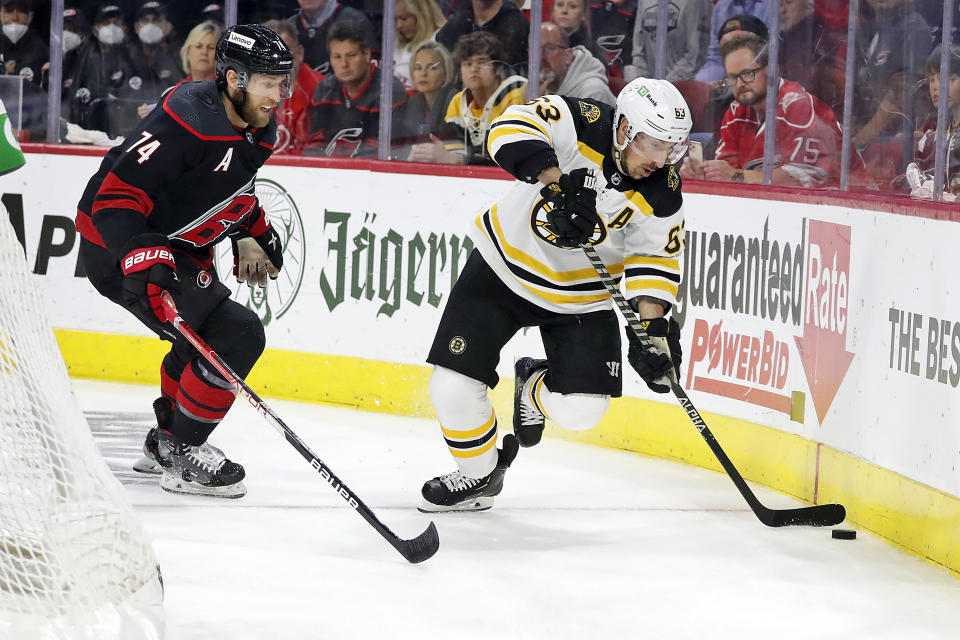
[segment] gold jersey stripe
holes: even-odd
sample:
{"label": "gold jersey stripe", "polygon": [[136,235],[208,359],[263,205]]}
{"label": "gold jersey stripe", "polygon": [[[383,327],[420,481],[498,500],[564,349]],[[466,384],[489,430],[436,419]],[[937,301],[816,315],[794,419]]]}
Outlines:
{"label": "gold jersey stripe", "polygon": [[678,285],[668,282],[658,280],[642,279],[628,279],[626,285],[627,291],[631,291],[647,289],[656,289],[664,291],[671,294],[675,298],[678,293]]}
{"label": "gold jersey stripe", "polygon": [[448,448],[453,456],[461,458],[469,458],[476,457],[486,452],[496,444],[498,437],[496,434],[492,439],[479,448],[474,450],[466,451],[449,447]]}
{"label": "gold jersey stripe", "polygon": [[679,271],[679,262],[678,258],[668,257],[640,256],[631,256],[626,258],[625,262],[628,266],[645,265],[650,265],[657,266],[674,271]]}
{"label": "gold jersey stripe", "polygon": [[505,113],[500,115],[493,123],[493,128],[500,126],[506,126],[498,124],[497,120],[503,119],[506,120],[520,120],[530,125],[531,127],[536,129],[549,139],[550,136],[547,130],[539,123],[534,119],[528,118],[525,114],[513,112],[507,114]]}
{"label": "gold jersey stripe", "polygon": [[638,208],[644,215],[648,216],[653,214],[653,208],[639,192],[635,191],[629,191],[622,193],[625,197],[638,207]]}
{"label": "gold jersey stripe", "polygon": [[588,159],[601,167],[603,166],[603,155],[579,140],[577,144],[579,152]]}
{"label": "gold jersey stripe", "polygon": [[[576,281],[586,281],[590,280],[600,282],[593,267],[568,271],[556,271],[522,251],[509,244],[506,240],[498,218],[496,204],[489,211],[492,223],[497,237],[490,239],[501,247],[505,254],[513,260],[524,265],[534,272],[550,280],[560,283],[566,283]],[[623,263],[612,263],[607,266],[609,272],[615,276],[623,273]]]}
{"label": "gold jersey stripe", "polygon": [[491,415],[489,420],[482,426],[474,429],[466,430],[457,430],[445,428],[441,424],[441,429],[444,435],[453,439],[468,439],[478,437],[487,433],[495,425],[495,415],[493,410],[491,410]]}
{"label": "gold jersey stripe", "polygon": [[515,126],[500,125],[493,128],[489,135],[487,144],[488,150],[492,151],[493,145],[495,141],[504,136],[515,135],[520,135],[526,138],[532,137],[545,142],[549,142],[549,139],[545,139],[539,133],[519,128]]}

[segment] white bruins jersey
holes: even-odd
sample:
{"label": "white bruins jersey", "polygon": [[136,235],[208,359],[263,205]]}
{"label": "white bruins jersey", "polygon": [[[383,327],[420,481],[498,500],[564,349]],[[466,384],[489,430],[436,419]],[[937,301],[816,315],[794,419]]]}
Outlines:
{"label": "white bruins jersey", "polygon": [[684,242],[684,227],[680,178],[674,165],[668,165],[637,181],[618,171],[611,156],[613,107],[597,101],[550,95],[522,105],[512,106],[492,122],[487,149],[498,164],[520,180],[495,205],[477,217],[471,236],[486,262],[512,291],[542,308],[565,314],[582,314],[611,308],[610,296],[582,250],[559,248],[546,219],[549,206],[540,195],[538,175],[551,166],[558,166],[565,174],[582,167],[590,170],[598,185],[597,210],[602,221],[590,240],[627,297],[650,296],[674,305],[681,277],[680,260]]}

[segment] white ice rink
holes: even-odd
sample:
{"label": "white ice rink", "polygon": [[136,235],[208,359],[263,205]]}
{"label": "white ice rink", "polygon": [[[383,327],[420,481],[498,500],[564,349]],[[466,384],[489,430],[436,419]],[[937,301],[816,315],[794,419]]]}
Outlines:
{"label": "white ice rink", "polygon": [[[156,481],[128,470],[152,421],[153,387],[72,381],[97,441],[152,536],[165,581],[168,640],[259,640],[373,638],[525,639],[529,638],[774,639],[960,639],[960,580],[861,531],[855,541],[832,540],[829,529],[799,528],[769,529],[760,524],[726,475],[622,452],[551,440],[519,453],[493,510],[479,513],[434,515],[441,539],[438,555],[419,565],[410,565],[332,491],[289,444],[248,406],[237,406],[211,440],[246,467],[248,495],[238,501],[176,496],[161,491]],[[431,519],[414,509],[424,480],[455,468],[434,422],[318,405],[267,400],[284,420],[401,538],[417,536]],[[760,500],[772,507],[797,506],[788,497],[754,486]]]}

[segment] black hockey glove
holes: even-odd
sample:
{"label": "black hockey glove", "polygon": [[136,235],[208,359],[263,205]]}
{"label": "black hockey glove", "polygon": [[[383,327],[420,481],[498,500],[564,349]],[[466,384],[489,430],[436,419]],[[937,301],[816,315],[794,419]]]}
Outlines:
{"label": "black hockey glove", "polygon": [[122,298],[125,305],[138,308],[153,315],[162,322],[166,320],[160,295],[165,290],[175,293],[180,292],[180,285],[175,269],[176,267],[167,237],[158,233],[148,233],[133,237],[125,246],[120,264],[124,277],[122,284]]}
{"label": "black hockey glove", "polygon": [[666,393],[671,390],[667,378],[672,363],[676,376],[679,381],[679,368],[682,361],[682,350],[680,342],[680,327],[674,318],[658,318],[642,321],[650,343],[645,349],[640,340],[629,326],[624,327],[629,344],[627,360],[651,390],[657,393]]}
{"label": "black hockey glove", "polygon": [[556,245],[565,248],[575,248],[591,239],[597,226],[601,221],[596,209],[596,191],[589,185],[594,181],[587,169],[577,169],[568,174],[563,174],[557,182],[551,183],[542,188],[540,192],[541,196],[551,204],[552,208],[547,214],[547,221],[550,228],[556,236]]}

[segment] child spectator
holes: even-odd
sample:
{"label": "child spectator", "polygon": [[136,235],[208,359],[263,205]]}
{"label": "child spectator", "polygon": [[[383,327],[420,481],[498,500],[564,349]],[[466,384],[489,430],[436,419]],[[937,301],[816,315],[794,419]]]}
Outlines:
{"label": "child spectator", "polygon": [[503,46],[493,33],[479,31],[465,36],[458,42],[454,55],[455,61],[459,66],[464,89],[453,96],[446,110],[445,121],[455,126],[457,140],[447,145],[447,151],[452,151],[438,162],[466,164],[494,164],[488,154],[486,142],[492,121],[512,105],[526,101],[527,80],[520,76],[507,74],[506,66],[499,61],[503,59]]}
{"label": "child spectator", "polygon": [[[710,9],[710,0],[675,0],[668,5],[667,19],[665,79],[671,82],[692,79],[705,61],[707,52],[701,45],[703,35],[709,29]],[[658,44],[656,39],[659,7],[659,0],[640,0],[633,36],[633,48],[632,63],[625,71],[627,81],[639,77],[655,78]]]}
{"label": "child spectator", "polygon": [[394,52],[394,74],[402,80],[408,93],[413,93],[414,89],[410,68],[412,54],[421,44],[433,38],[446,21],[434,0],[397,0],[395,8],[395,26],[396,36]]}
{"label": "child spectator", "polygon": [[[949,56],[949,71],[947,93],[947,104],[948,108],[944,167],[946,172],[944,182],[944,200],[947,196],[960,197],[960,44],[951,45]],[[911,197],[933,198],[933,174],[936,158],[936,111],[931,119],[923,123],[915,135],[915,164],[919,172],[923,172],[917,184],[911,186]],[[938,45],[927,59],[924,69],[934,110],[938,107],[940,97],[941,45]],[[909,167],[907,175],[911,174]]]}

